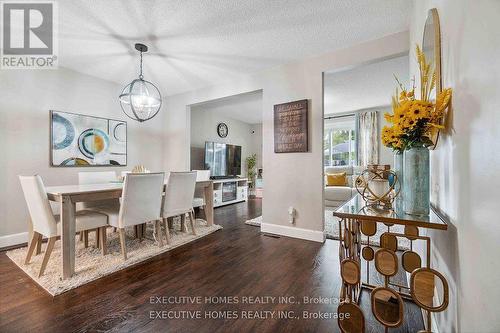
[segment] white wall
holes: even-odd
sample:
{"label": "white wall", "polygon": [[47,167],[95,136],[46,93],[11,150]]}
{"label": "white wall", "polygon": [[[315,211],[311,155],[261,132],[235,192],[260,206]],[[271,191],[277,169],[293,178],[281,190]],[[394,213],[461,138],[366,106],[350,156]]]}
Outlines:
{"label": "white wall", "polygon": [[[498,212],[500,180],[500,155],[498,148],[500,141],[500,100],[499,96],[500,76],[500,1],[435,0],[414,1],[414,11],[411,22],[411,46],[422,42],[423,28],[428,9],[437,7],[441,24],[443,87],[453,87],[453,109],[448,119],[446,132],[442,134],[436,150],[431,153],[431,199],[450,219],[449,231],[437,231],[430,233],[433,240],[432,264],[445,275],[450,285],[450,305],[446,311],[435,315],[440,332],[500,332],[500,289],[498,285],[500,270],[498,259],[500,251],[500,221]],[[412,53],[410,69],[415,75],[418,69]]]}
{"label": "white wall", "polygon": [[[23,242],[26,236],[28,213],[17,175],[25,175],[40,174],[46,185],[76,184],[78,171],[117,170],[130,170],[134,165],[142,164],[153,170],[161,170],[163,165],[162,134],[163,110],[154,119],[142,124],[131,121],[122,113],[117,97],[122,87],[113,83],[65,69],[61,68],[55,70],[0,70],[0,141],[2,145],[2,152],[0,156],[0,233],[0,247]],[[104,117],[127,120],[128,130],[128,167],[119,167],[63,168],[50,166],[49,153],[49,113],[50,109]]]}
{"label": "white wall", "polygon": [[[203,168],[203,162],[205,142],[210,141],[238,145],[242,147],[242,167],[241,171],[243,176],[246,176],[247,167],[245,162],[246,158],[252,154],[262,155],[261,149],[262,133],[257,133],[254,128],[259,128],[258,124],[255,125],[246,123],[220,114],[213,110],[205,110],[202,105],[191,109],[191,169],[199,168]],[[224,138],[220,138],[217,133],[217,125],[222,122],[226,123],[228,127],[228,135]]]}
{"label": "white wall", "polygon": [[[403,32],[354,46],[347,49],[339,50],[317,57],[275,68],[246,77],[240,80],[167,98],[167,111],[165,119],[166,136],[165,145],[165,169],[185,169],[189,167],[189,128],[190,124],[188,113],[189,105],[215,99],[262,89],[263,93],[263,162],[265,185],[263,203],[263,223],[273,226],[272,232],[319,241],[323,241],[323,169],[322,162],[323,120],[323,72],[327,70],[338,69],[405,52],[408,48],[408,32]],[[309,99],[309,152],[305,153],[275,154],[273,142],[273,105],[301,99]],[[288,206],[296,207],[297,215],[295,226],[288,224]]]}

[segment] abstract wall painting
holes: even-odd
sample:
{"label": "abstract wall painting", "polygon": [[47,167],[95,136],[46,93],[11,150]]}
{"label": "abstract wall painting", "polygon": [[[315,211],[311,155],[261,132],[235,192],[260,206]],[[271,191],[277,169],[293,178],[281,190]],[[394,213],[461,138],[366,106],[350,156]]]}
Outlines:
{"label": "abstract wall painting", "polygon": [[127,123],[123,121],[56,111],[50,111],[51,133],[51,165],[61,167],[111,166],[127,166]]}

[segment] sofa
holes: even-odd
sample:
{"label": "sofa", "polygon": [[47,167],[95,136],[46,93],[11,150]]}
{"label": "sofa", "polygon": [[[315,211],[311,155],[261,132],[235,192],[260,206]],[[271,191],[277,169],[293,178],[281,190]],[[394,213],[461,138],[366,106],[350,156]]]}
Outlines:
{"label": "sofa", "polygon": [[[354,186],[355,180],[359,174],[363,171],[363,167],[355,166],[334,166],[330,167],[325,167],[324,171],[325,175],[324,185],[324,194],[325,206],[331,209],[336,209],[344,203],[354,197],[357,192]],[[326,177],[326,173],[342,173],[346,172],[348,184],[347,186],[327,186]]]}

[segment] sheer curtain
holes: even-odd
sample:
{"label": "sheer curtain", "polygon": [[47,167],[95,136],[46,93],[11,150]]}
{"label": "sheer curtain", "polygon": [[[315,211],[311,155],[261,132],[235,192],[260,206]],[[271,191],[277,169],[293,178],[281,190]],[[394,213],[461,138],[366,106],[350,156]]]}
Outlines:
{"label": "sheer curtain", "polygon": [[365,166],[369,164],[378,164],[378,146],[379,142],[377,118],[377,111],[371,111],[369,112],[363,112],[359,114],[358,149],[358,162],[360,166]]}

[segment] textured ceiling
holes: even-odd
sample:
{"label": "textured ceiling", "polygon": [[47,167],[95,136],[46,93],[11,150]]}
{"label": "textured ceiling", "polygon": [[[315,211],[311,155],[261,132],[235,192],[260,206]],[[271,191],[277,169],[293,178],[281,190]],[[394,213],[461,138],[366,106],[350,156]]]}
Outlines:
{"label": "textured ceiling", "polygon": [[411,0],[286,0],[280,1],[258,0],[214,0],[200,1],[183,0],[171,1],[66,0],[58,1],[59,13],[59,59],[62,66],[125,85],[138,74],[138,54],[133,48],[134,42],[145,42],[151,49],[145,56],[145,78],[157,83],[164,95],[170,95],[237,78],[246,74],[307,57],[317,55],[397,32],[407,30]]}
{"label": "textured ceiling", "polygon": [[262,91],[257,92],[242,94],[214,101],[203,103],[192,107],[191,110],[194,111],[212,112],[218,115],[235,119],[250,124],[257,124],[262,123],[262,115],[263,111],[262,106]]}
{"label": "textured ceiling", "polygon": [[324,113],[327,114],[347,112],[374,107],[391,105],[391,97],[398,85],[393,76],[396,75],[402,84],[408,86],[409,82],[409,56],[403,56],[395,58],[363,65],[343,71],[331,73],[325,73],[324,78]]}

